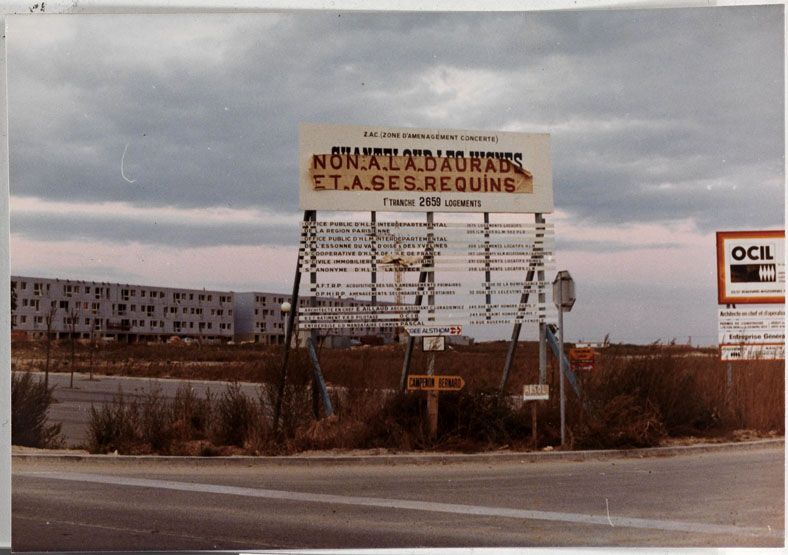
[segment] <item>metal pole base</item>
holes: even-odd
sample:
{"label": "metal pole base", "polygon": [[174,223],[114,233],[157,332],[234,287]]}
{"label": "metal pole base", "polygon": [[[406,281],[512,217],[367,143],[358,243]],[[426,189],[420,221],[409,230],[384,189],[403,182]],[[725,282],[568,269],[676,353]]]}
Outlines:
{"label": "metal pole base", "polygon": [[439,406],[438,399],[438,392],[430,391],[427,395],[427,406],[429,422],[429,430],[430,438],[434,440],[437,436],[438,428],[438,410]]}
{"label": "metal pole base", "polygon": [[307,338],[306,344],[309,356],[312,363],[313,371],[313,382],[319,393],[323,403],[326,417],[329,417],[333,415],[333,407],[328,393],[327,388],[320,366],[313,338],[311,336]]}

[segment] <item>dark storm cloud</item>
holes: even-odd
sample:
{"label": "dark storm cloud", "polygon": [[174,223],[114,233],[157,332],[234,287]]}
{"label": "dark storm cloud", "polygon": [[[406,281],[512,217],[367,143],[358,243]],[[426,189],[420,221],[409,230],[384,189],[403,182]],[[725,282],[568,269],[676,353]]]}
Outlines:
{"label": "dark storm cloud", "polygon": [[[551,131],[556,207],[589,224],[693,219],[701,230],[781,224],[783,212],[783,19],[781,6],[753,8],[512,14],[292,14],[272,16],[38,18],[50,35],[43,41],[32,26],[9,36],[9,64],[12,194],[70,201],[125,201],[140,206],[213,207],[270,207],[283,212],[297,212],[297,125],[301,121]],[[115,239],[178,244],[228,244],[243,238],[247,230],[230,222],[220,230],[172,229],[163,234],[123,221],[108,235]],[[104,239],[101,225],[59,215],[15,218],[13,231],[48,239],[80,229],[85,238]],[[275,232],[269,242],[287,241]]]}

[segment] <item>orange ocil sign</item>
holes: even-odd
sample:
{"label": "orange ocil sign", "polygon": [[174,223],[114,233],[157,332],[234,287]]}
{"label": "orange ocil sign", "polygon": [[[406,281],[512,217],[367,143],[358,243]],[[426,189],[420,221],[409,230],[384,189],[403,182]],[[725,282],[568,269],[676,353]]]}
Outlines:
{"label": "orange ocil sign", "polygon": [[756,231],[720,231],[716,233],[718,304],[785,304],[785,230],[758,230]]}

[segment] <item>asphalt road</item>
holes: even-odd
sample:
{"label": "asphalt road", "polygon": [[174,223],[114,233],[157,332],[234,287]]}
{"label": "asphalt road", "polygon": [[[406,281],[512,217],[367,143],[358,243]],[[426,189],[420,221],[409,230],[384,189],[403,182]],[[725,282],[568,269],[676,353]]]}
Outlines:
{"label": "asphalt road", "polygon": [[[97,408],[103,404],[110,402],[121,392],[126,400],[136,399],[141,400],[154,390],[164,397],[173,397],[179,386],[186,385],[193,388],[198,397],[204,397],[208,388],[214,396],[223,393],[230,382],[205,381],[199,380],[189,381],[174,379],[140,378],[97,375],[91,381],[88,374],[74,373],[73,389],[71,386],[69,373],[50,373],[49,384],[55,386],[54,395],[56,402],[50,406],[48,414],[50,422],[61,424],[61,434],[67,447],[79,447],[87,444],[91,405]],[[241,382],[241,388],[249,397],[257,398],[260,386],[256,384]],[[43,381],[43,374],[36,373],[37,377]]]}
{"label": "asphalt road", "polygon": [[741,450],[663,457],[612,460],[379,465],[359,464],[280,465],[238,461],[232,463],[180,461],[13,460],[12,548],[17,551],[39,550],[270,549],[355,547],[514,546],[783,546],[784,542],[784,448],[772,447],[746,451]]}

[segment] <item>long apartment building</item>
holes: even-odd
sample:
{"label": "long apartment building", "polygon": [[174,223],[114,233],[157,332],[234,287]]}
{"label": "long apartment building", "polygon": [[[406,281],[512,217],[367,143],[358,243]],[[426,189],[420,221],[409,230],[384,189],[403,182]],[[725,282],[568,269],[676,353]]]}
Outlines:
{"label": "long apartment building", "polygon": [[234,336],[233,293],[229,292],[170,288],[114,283],[11,276],[12,305],[12,330],[24,332],[31,338],[41,338],[47,334],[56,339],[73,336],[86,340],[92,336],[117,340],[122,342],[161,341],[175,336],[208,342],[230,341]]}
{"label": "long apartment building", "polygon": [[[11,276],[12,305],[11,329],[34,339],[43,338],[48,332],[54,340],[74,336],[80,339],[101,338],[129,343],[166,341],[174,336],[206,343],[251,341],[271,345],[282,345],[285,338],[286,315],[281,310],[281,306],[290,296],[280,293],[251,292],[239,293],[149,286],[102,282]],[[347,338],[378,336],[387,342],[393,341],[395,331],[390,328],[369,328],[328,330],[319,335]],[[348,306],[370,303],[351,299],[317,299],[318,306]]]}

